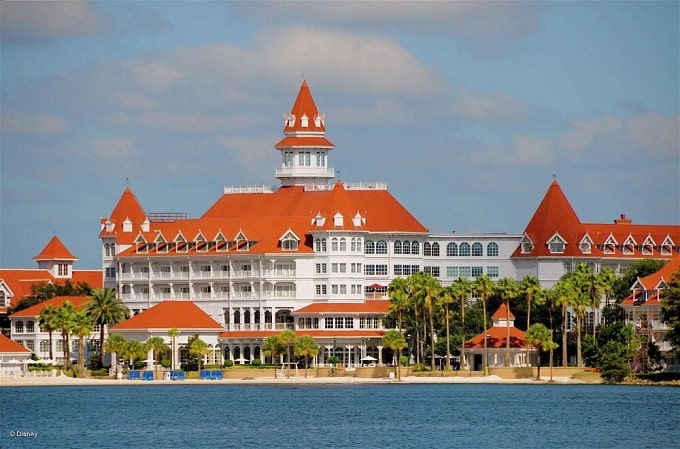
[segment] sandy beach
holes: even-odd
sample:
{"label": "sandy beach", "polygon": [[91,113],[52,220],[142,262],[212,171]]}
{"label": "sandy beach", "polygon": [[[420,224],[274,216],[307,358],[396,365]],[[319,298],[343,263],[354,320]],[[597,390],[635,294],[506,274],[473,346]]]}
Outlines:
{"label": "sandy beach", "polygon": [[[505,379],[491,374],[490,376],[461,376],[439,377],[407,376],[399,380],[387,378],[363,378],[347,376],[329,377],[306,377],[300,376],[287,378],[283,377],[274,378],[270,377],[235,379],[210,380],[188,379],[179,381],[165,380],[156,380],[152,381],[81,378],[73,378],[65,376],[49,377],[6,377],[0,378],[0,387],[7,386],[80,386],[155,385],[211,385],[222,384],[227,385],[284,384],[392,384],[397,383],[408,384],[547,384],[547,377],[541,380],[527,379]],[[554,383],[565,384],[575,384],[584,382],[564,377],[554,377]]]}

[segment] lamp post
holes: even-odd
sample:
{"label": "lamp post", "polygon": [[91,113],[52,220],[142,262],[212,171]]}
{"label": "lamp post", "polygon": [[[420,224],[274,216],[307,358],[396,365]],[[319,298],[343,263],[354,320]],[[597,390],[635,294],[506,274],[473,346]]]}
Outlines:
{"label": "lamp post", "polygon": [[407,343],[407,355],[409,362],[410,365],[411,363],[411,335],[409,334],[408,333],[406,337]]}
{"label": "lamp post", "polygon": [[365,337],[362,336],[361,339],[360,358],[360,362],[359,360],[360,366],[362,362],[361,358],[362,359],[366,356],[365,351],[366,353],[365,341]]}

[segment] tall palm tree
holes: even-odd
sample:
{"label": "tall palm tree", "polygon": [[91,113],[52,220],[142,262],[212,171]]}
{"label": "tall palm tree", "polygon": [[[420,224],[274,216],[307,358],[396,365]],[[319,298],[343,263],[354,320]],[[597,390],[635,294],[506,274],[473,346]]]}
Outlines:
{"label": "tall palm tree", "polygon": [[134,367],[135,360],[140,359],[146,355],[146,351],[143,344],[139,340],[130,339],[125,342],[121,355],[124,358],[129,361],[130,365]]}
{"label": "tall palm tree", "polygon": [[291,353],[291,346],[294,344],[297,337],[294,331],[289,329],[286,329],[279,334],[279,342],[286,347],[287,361],[288,362],[287,369],[287,378],[290,378]]}
{"label": "tall palm tree", "polygon": [[[483,332],[487,332],[487,318],[486,303],[488,298],[493,294],[495,287],[493,282],[487,275],[483,274],[475,279],[474,284],[474,291],[482,302],[483,308]],[[488,347],[487,346],[487,338],[484,338],[484,353],[487,354]],[[485,374],[488,374],[488,360],[485,360]]]}
{"label": "tall palm tree", "polygon": [[105,343],[105,350],[111,353],[116,354],[116,377],[118,374],[118,368],[122,359],[122,355],[124,352],[126,344],[126,339],[120,334],[110,334],[107,339]]}
{"label": "tall palm tree", "polygon": [[574,273],[575,282],[584,295],[593,314],[593,327],[592,332],[594,338],[595,336],[597,311],[598,313],[599,309],[601,296],[604,288],[601,277],[594,273],[590,267],[583,263],[579,263],[576,267]]}
{"label": "tall palm tree", "polygon": [[[529,329],[531,325],[531,312],[532,302],[540,303],[544,296],[544,293],[539,281],[535,276],[527,275],[522,280],[520,283],[520,291],[524,294],[527,305],[527,321],[526,328]],[[529,360],[529,350],[527,347],[527,364]]]}
{"label": "tall palm tree", "polygon": [[446,343],[446,371],[451,370],[451,361],[450,338],[450,327],[449,306],[455,301],[454,296],[454,290],[452,286],[447,286],[449,287],[442,288],[440,294],[438,298],[438,302],[439,306],[443,308],[445,312],[444,317],[445,321]]}
{"label": "tall palm tree", "polygon": [[197,358],[198,362],[198,371],[200,372],[201,368],[201,364],[203,360],[210,350],[207,343],[196,336],[191,342],[189,345],[189,354]]}
{"label": "tall palm tree", "polygon": [[613,269],[607,267],[602,269],[598,275],[600,278],[601,283],[603,288],[602,292],[605,297],[605,305],[609,307],[609,301],[613,293],[614,287],[614,283],[617,279],[617,275]]}
{"label": "tall palm tree", "polygon": [[68,369],[71,365],[70,356],[70,337],[74,329],[74,316],[77,312],[75,308],[70,301],[66,301],[57,309],[56,322],[56,328],[61,331],[62,342],[64,363],[64,369]]}
{"label": "tall palm tree", "polygon": [[462,369],[465,369],[465,343],[466,339],[465,330],[465,306],[467,301],[471,298],[473,286],[472,282],[467,277],[459,277],[453,281],[451,287],[453,290],[453,296],[459,300],[461,305],[461,318],[462,340],[462,349],[461,353],[462,361]]}
{"label": "tall palm tree", "polygon": [[262,348],[263,356],[272,356],[275,371],[274,372],[274,378],[277,379],[277,360],[278,356],[282,354],[287,348],[282,344],[278,335],[274,335],[267,338],[263,341]]}
{"label": "tall palm tree", "polygon": [[554,285],[551,291],[551,300],[553,304],[561,309],[563,322],[562,329],[562,366],[567,368],[567,326],[568,328],[567,316],[568,308],[573,304],[575,296],[576,290],[570,278],[564,277]]}
{"label": "tall palm tree", "polygon": [[89,336],[92,332],[92,327],[93,327],[91,318],[84,312],[75,312],[72,316],[73,325],[72,330],[73,333],[78,336],[78,369],[81,376],[84,376],[85,370],[84,364],[85,356],[85,337]]}
{"label": "tall palm tree", "polygon": [[[426,333],[424,329],[424,321],[422,318],[424,314],[423,296],[421,292],[422,284],[420,280],[421,273],[424,274],[424,272],[419,272],[408,277],[408,287],[411,310],[413,314],[415,334],[416,363],[421,363],[424,350],[424,341]],[[421,329],[421,324],[423,325],[423,329]]]}
{"label": "tall palm tree", "polygon": [[406,278],[398,277],[393,279],[388,286],[388,293],[390,300],[389,313],[395,316],[398,330],[402,330],[402,317],[404,312],[408,310],[410,301],[409,296],[408,282]]}
{"label": "tall palm tree", "polygon": [[127,306],[117,297],[114,289],[93,289],[91,298],[87,303],[85,307],[85,311],[92,319],[94,323],[100,326],[99,347],[100,362],[104,363],[104,342],[105,328],[119,323],[130,317],[130,312]]}
{"label": "tall palm tree", "polygon": [[520,293],[519,287],[513,278],[505,277],[498,281],[496,289],[500,294],[506,305],[506,349],[504,365],[506,367],[510,366],[510,327],[509,323],[510,305],[510,300],[517,298]]}
{"label": "tall palm tree", "polygon": [[53,332],[58,329],[58,320],[57,316],[58,312],[56,308],[52,305],[48,305],[41,310],[39,318],[39,324],[43,330],[48,332],[49,338],[49,359],[54,361],[53,346]]}
{"label": "tall palm tree", "polygon": [[396,351],[396,361],[395,368],[397,380],[400,380],[400,370],[399,368],[401,356],[401,351],[408,345],[402,333],[395,329],[391,329],[386,332],[383,337],[383,346]]}
{"label": "tall palm tree", "polygon": [[295,340],[294,345],[294,353],[296,356],[303,357],[305,361],[305,378],[307,378],[308,364],[309,358],[313,358],[315,356],[319,353],[319,346],[317,342],[309,335],[302,335]]}
{"label": "tall palm tree", "polygon": [[424,272],[418,272],[413,278],[417,294],[416,298],[423,305],[424,309],[427,313],[429,320],[431,351],[431,370],[435,370],[435,337],[434,318],[436,310],[437,302],[441,290],[441,286],[438,280],[432,276]]}
{"label": "tall palm tree", "polygon": [[168,335],[171,339],[172,348],[171,349],[171,369],[174,370],[176,369],[176,359],[175,355],[177,350],[176,341],[177,337],[181,334],[178,328],[173,328],[168,330]]}
{"label": "tall palm tree", "polygon": [[157,367],[160,362],[160,355],[164,353],[168,350],[168,346],[164,339],[158,336],[155,336],[148,339],[145,344],[145,348],[147,351],[151,350],[153,354],[155,367],[157,370]]}

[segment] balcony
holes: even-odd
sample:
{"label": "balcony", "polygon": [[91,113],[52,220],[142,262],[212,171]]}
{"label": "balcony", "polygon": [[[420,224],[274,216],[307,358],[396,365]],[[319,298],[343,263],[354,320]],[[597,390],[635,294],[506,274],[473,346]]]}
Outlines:
{"label": "balcony", "polygon": [[335,172],[333,167],[324,168],[326,167],[308,166],[295,166],[291,167],[276,167],[275,177],[324,177],[331,178],[335,177]]}

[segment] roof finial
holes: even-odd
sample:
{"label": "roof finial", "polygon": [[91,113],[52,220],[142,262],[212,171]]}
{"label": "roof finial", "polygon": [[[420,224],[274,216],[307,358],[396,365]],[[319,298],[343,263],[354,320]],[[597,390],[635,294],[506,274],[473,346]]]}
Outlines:
{"label": "roof finial", "polygon": [[556,174],[553,173],[552,175],[553,181],[556,181]]}
{"label": "roof finial", "polygon": [[127,177],[125,178],[126,182],[126,187],[129,187],[129,177]]}

